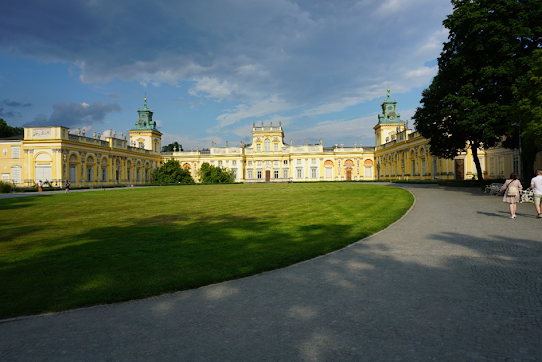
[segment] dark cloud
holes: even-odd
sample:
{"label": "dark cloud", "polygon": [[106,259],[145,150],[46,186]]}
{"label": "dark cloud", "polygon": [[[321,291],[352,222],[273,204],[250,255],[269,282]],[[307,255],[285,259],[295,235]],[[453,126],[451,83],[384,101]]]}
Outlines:
{"label": "dark cloud", "polygon": [[317,104],[323,102],[337,102],[349,97],[372,98],[371,91],[391,81],[405,90],[430,81],[432,74],[420,70],[425,62],[438,56],[447,34],[437,34],[442,28],[442,21],[452,8],[449,0],[336,0],[332,2],[325,0],[271,0],[249,1],[226,0],[190,1],[165,1],[120,0],[115,2],[61,0],[50,2],[30,0],[5,2],[0,13],[0,48],[9,49],[12,54],[30,56],[41,60],[69,62],[80,67],[82,82],[110,81],[115,78],[151,84],[199,81],[205,77],[220,80],[219,98],[210,90],[202,95],[218,100],[224,94],[229,94],[228,99],[244,100],[256,97],[275,95],[296,104]]}
{"label": "dark cloud", "polygon": [[116,103],[104,105],[100,102],[97,101],[90,105],[85,103],[81,104],[69,103],[58,103],[53,106],[53,112],[49,118],[45,114],[41,114],[35,117],[34,121],[26,123],[22,126],[26,127],[47,126],[58,126],[71,127],[77,125],[89,125],[96,122],[102,123],[108,113],[117,112],[121,111],[120,105]]}
{"label": "dark cloud", "polygon": [[10,99],[6,99],[2,101],[3,104],[12,107],[29,107],[33,105],[30,103],[24,103],[13,101],[8,100]]}
{"label": "dark cloud", "polygon": [[22,117],[22,116],[21,112],[7,111],[5,113],[4,108],[0,108],[0,118],[9,118]]}

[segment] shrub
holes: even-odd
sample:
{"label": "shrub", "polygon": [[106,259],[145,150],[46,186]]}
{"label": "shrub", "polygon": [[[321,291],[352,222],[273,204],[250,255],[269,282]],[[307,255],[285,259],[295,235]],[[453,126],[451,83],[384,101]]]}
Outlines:
{"label": "shrub", "polygon": [[11,184],[6,182],[0,181],[0,193],[10,193],[12,190],[12,186]]}

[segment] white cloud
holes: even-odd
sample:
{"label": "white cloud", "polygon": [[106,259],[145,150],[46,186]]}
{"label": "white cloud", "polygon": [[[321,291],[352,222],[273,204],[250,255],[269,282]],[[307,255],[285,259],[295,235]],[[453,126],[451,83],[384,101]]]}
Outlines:
{"label": "white cloud", "polygon": [[[313,143],[322,138],[325,146],[330,146],[335,143],[348,142],[355,142],[359,144],[362,140],[374,138],[374,132],[372,128],[376,123],[377,116],[375,114],[368,116],[347,120],[336,120],[320,122],[309,127],[288,132],[287,137],[288,139],[292,138],[296,144],[302,143],[304,139],[312,140]],[[349,135],[347,138],[343,135]]]}
{"label": "white cloud", "polygon": [[435,54],[439,55],[443,47],[443,43],[447,41],[448,36],[449,32],[447,28],[443,28],[436,31],[422,43],[420,47],[416,50],[416,54],[421,55],[434,56]]}
{"label": "white cloud", "polygon": [[437,74],[438,66],[432,67],[421,67],[417,69],[413,69],[405,72],[405,78],[410,81],[410,85],[418,87],[429,83],[433,77]]}
{"label": "white cloud", "polygon": [[197,80],[197,82],[193,87],[188,90],[189,94],[196,96],[200,96],[202,95],[208,98],[214,98],[220,101],[231,96],[233,92],[237,91],[239,87],[235,85],[231,85],[226,81],[220,81],[219,79],[215,78],[204,77],[204,78]]}
{"label": "white cloud", "polygon": [[262,117],[270,114],[287,110],[294,108],[295,106],[286,101],[282,100],[278,96],[274,95],[267,99],[255,101],[251,104],[240,104],[234,109],[217,117],[220,127],[224,127],[239,122],[240,120],[252,117]]}
{"label": "white cloud", "polygon": [[349,107],[357,104],[361,102],[360,98],[349,97],[351,98],[346,98],[341,102],[330,103],[321,105],[307,110],[303,112],[301,116],[312,116],[332,113],[339,112]]}
{"label": "white cloud", "polygon": [[182,136],[174,134],[164,133],[163,132],[161,140],[162,146],[165,146],[172,143],[177,142],[182,145],[183,149],[186,151],[190,150],[192,147],[195,151],[198,146],[200,150],[203,148],[211,148],[211,142],[213,141],[220,145],[226,143],[222,138],[214,136],[205,137],[201,138],[193,138],[186,136]]}

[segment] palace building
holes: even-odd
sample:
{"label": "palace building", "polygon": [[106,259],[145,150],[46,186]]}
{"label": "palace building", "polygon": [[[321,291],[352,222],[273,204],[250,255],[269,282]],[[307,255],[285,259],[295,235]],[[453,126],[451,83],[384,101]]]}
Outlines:
{"label": "palace building", "polygon": [[[375,126],[375,147],[358,145],[348,146],[336,144],[332,147],[324,147],[321,138],[319,144],[308,144],[294,145],[292,141],[286,144],[284,131],[281,124],[252,125],[252,144],[227,145],[220,147],[213,143],[209,150],[192,149],[188,151],[161,152],[161,135],[153,118],[153,110],[148,108],[146,98],[142,109],[138,109],[138,119],[134,127],[125,134],[109,130],[107,137],[95,132],[88,136],[81,128],[74,131],[62,126],[24,128],[24,135],[0,140],[0,167],[3,181],[12,183],[17,186],[32,186],[40,181],[58,185],[69,179],[73,186],[99,187],[105,185],[120,184],[133,185],[151,183],[151,172],[170,158],[179,161],[183,168],[189,169],[195,180],[202,164],[207,163],[233,170],[236,182],[250,183],[308,181],[468,179],[473,177],[476,173],[471,151],[467,151],[450,160],[432,156],[429,147],[429,141],[414,130],[409,129],[408,122],[402,121],[396,109],[397,101],[390,98],[390,89],[381,104],[382,111]],[[514,170],[518,170],[519,155],[517,150],[496,148],[478,152],[485,178],[505,178]],[[542,168],[540,153],[535,168]]]}

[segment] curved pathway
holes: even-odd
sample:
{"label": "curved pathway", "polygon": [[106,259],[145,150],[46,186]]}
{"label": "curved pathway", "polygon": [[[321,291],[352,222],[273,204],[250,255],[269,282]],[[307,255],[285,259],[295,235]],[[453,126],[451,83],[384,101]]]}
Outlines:
{"label": "curved pathway", "polygon": [[138,301],[81,309],[60,313],[0,321],[0,361],[345,361],[537,361],[542,355],[542,219],[536,219],[533,204],[518,204],[518,219],[508,220],[507,207],[499,197],[485,195],[478,189],[465,189],[430,186],[405,185],[416,197],[416,203],[407,215],[387,229],[341,250],[297,265],[251,277]]}

